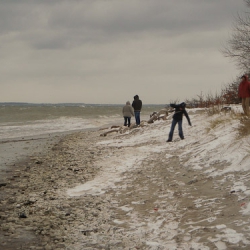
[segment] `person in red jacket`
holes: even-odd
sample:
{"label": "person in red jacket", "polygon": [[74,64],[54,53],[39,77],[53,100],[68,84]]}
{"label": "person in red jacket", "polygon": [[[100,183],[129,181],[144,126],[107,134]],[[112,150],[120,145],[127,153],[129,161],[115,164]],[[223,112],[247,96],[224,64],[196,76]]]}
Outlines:
{"label": "person in red jacket", "polygon": [[240,78],[242,79],[239,85],[238,92],[238,97],[241,98],[242,98],[242,107],[245,115],[249,116],[249,109],[250,91],[250,82],[248,80],[248,76],[246,75],[244,75]]}

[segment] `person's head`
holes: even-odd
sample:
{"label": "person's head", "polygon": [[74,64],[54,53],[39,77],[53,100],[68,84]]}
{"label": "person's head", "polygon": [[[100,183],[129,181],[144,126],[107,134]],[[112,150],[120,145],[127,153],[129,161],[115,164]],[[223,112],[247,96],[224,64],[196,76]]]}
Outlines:
{"label": "person's head", "polygon": [[180,105],[180,107],[184,109],[186,107],[186,103],[184,102],[183,101]]}
{"label": "person's head", "polygon": [[126,105],[130,105],[130,102],[128,101],[127,100]]}
{"label": "person's head", "polygon": [[134,100],[139,100],[139,96],[137,95],[135,95],[134,98]]}
{"label": "person's head", "polygon": [[241,76],[242,81],[243,80],[247,80],[248,78],[247,74],[245,74]]}

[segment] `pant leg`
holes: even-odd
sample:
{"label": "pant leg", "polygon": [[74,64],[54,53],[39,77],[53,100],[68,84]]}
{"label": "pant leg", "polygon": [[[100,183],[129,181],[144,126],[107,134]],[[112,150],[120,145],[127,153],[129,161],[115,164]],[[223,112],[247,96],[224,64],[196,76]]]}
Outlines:
{"label": "pant leg", "polygon": [[249,100],[250,98],[248,97],[246,98],[245,99],[245,103],[246,115],[250,116],[249,115],[249,112],[250,114],[249,109]]}
{"label": "pant leg", "polygon": [[140,111],[136,111],[134,112],[136,123],[138,126],[140,123]]}
{"label": "pant leg", "polygon": [[182,126],[182,120],[180,120],[179,119],[178,124],[179,135],[181,139],[184,139],[184,136]]}
{"label": "pant leg", "polygon": [[137,111],[134,111],[134,115],[136,123],[137,125]]}
{"label": "pant leg", "polygon": [[250,111],[249,113],[249,100],[250,98],[248,97],[246,98],[242,98],[242,107],[245,115],[249,115]]}
{"label": "pant leg", "polygon": [[124,126],[127,126],[127,118],[129,117],[124,117]]}
{"label": "pant leg", "polygon": [[128,117],[128,127],[130,127],[131,121],[131,117]]}
{"label": "pant leg", "polygon": [[171,128],[169,134],[168,140],[171,140],[172,141],[174,130],[177,123],[177,122],[174,118],[172,121]]}
{"label": "pant leg", "polygon": [[138,125],[140,125],[140,112],[138,112]]}
{"label": "pant leg", "polygon": [[246,107],[245,102],[246,104],[246,98],[242,98],[242,108],[245,115],[247,114],[246,111]]}

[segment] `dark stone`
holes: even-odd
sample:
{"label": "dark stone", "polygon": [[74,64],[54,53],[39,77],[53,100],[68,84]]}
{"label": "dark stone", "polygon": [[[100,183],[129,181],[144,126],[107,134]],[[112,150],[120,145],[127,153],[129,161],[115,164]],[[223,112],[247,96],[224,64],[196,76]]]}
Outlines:
{"label": "dark stone", "polygon": [[198,182],[197,178],[196,180],[192,180],[187,183],[189,185],[193,184],[197,182]]}
{"label": "dark stone", "polygon": [[231,107],[225,106],[227,107],[224,107],[220,110],[222,111],[226,111],[224,112],[231,111]]}
{"label": "dark stone", "polygon": [[26,205],[31,205],[35,203],[37,201],[35,201],[28,200],[24,202],[24,205],[28,206]]}
{"label": "dark stone", "polygon": [[27,218],[27,216],[25,212],[20,212],[19,214],[19,218]]}

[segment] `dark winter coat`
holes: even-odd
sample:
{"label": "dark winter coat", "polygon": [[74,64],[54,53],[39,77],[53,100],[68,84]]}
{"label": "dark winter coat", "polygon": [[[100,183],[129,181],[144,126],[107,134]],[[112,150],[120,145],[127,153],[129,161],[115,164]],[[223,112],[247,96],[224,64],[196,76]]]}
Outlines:
{"label": "dark winter coat", "polygon": [[183,113],[187,119],[190,126],[191,126],[191,122],[189,117],[188,114],[185,109],[185,105],[179,104],[170,104],[171,107],[175,108],[175,112],[173,116],[173,120],[174,118],[177,122],[178,121],[183,119]]}
{"label": "dark winter coat", "polygon": [[142,107],[142,101],[140,100],[138,95],[137,94],[134,98],[134,100],[132,104],[132,106],[134,109],[134,111],[141,111]]}

